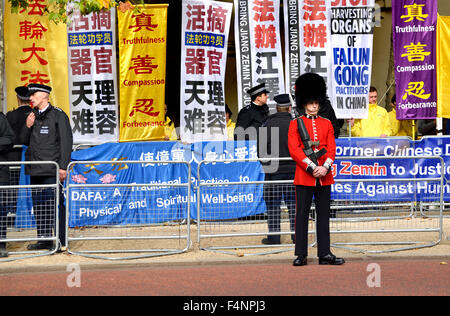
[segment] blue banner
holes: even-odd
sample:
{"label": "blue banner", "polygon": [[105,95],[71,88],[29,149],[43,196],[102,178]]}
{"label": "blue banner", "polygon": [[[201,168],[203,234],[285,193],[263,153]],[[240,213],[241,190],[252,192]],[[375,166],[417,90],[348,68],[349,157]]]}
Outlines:
{"label": "blue banner", "polygon": [[[201,142],[188,145],[176,142],[109,143],[72,153],[72,161],[88,161],[93,163],[75,164],[70,173],[70,184],[82,184],[70,189],[69,226],[74,227],[90,225],[149,224],[179,220],[187,218],[188,187],[186,186],[191,180],[190,204],[191,218],[197,219],[197,191],[198,181],[205,185],[212,184],[221,185],[212,187],[220,189],[212,191],[203,186],[200,195],[202,211],[200,215],[202,219],[222,219],[243,217],[265,212],[262,186],[250,185],[229,187],[226,183],[237,182],[262,181],[265,177],[259,162],[205,163],[200,170],[205,173],[198,177],[197,173],[198,165],[202,160],[247,159],[254,159],[258,157],[255,142],[221,142]],[[89,187],[88,184],[133,184],[129,187]],[[170,162],[188,162],[191,167],[190,175],[187,164],[167,163]],[[99,164],[94,161],[109,161],[113,162]],[[127,161],[142,161],[142,163],[127,163]],[[135,184],[150,184],[153,186],[140,186]],[[233,214],[230,209],[238,211]]]}
{"label": "blue banner", "polygon": [[[336,154],[337,158],[333,167],[333,171],[336,180],[347,179],[361,179],[357,182],[337,182],[332,188],[332,199],[339,199],[361,201],[374,201],[378,202],[391,201],[439,201],[441,188],[439,180],[417,181],[411,179],[421,179],[440,178],[442,165],[441,160],[433,157],[442,157],[446,166],[450,150],[450,138],[442,137],[439,138],[425,138],[420,141],[413,141],[407,138],[344,138],[336,140],[337,148]],[[444,170],[444,199],[450,199],[450,192],[449,187],[446,183],[450,173]],[[363,157],[368,158],[359,160],[347,159],[343,157]],[[375,180],[387,180],[381,182]],[[417,158],[407,158],[412,156]]]}
{"label": "blue banner", "polygon": [[[31,189],[27,188],[19,188],[17,196],[18,196],[16,204],[17,205],[15,219],[15,227],[18,229],[30,229],[36,227],[36,222],[34,216],[31,211],[32,209]],[[30,178],[25,173],[25,165],[21,165],[19,181],[19,185],[23,186],[30,185]],[[28,146],[23,146],[22,151],[22,161],[25,160],[25,153]]]}
{"label": "blue banner", "polygon": [[[200,179],[201,190],[200,188],[200,218],[203,220],[210,220],[240,218],[263,213],[267,210],[263,197],[263,184],[246,184],[247,182],[260,181],[264,181],[264,173],[259,161],[231,162],[213,162],[214,160],[237,159],[257,159],[257,155],[256,142],[252,141],[247,142],[243,141],[220,141],[216,142],[193,143],[193,153],[196,158],[193,166],[195,179]],[[200,166],[200,175],[197,174],[197,163],[202,160],[213,161]],[[197,220],[197,205],[192,208],[191,217]],[[243,183],[241,184],[226,184],[228,183]]]}

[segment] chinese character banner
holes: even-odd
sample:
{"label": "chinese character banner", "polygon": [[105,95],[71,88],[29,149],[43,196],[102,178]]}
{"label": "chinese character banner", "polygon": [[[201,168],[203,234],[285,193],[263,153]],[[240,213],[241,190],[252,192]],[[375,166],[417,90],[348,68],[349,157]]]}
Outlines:
{"label": "chinese character banner", "polygon": [[62,109],[69,115],[67,49],[67,32],[65,23],[56,25],[45,16],[44,9],[46,5],[45,1],[29,0],[29,8],[21,10],[17,13],[11,13],[11,6],[9,1],[5,1],[4,24],[5,60],[5,67],[8,111],[17,108],[16,94],[14,90],[17,86],[23,86],[33,83],[43,84],[51,86],[50,103]]}
{"label": "chinese character banner", "polygon": [[334,106],[337,119],[353,118],[363,119],[368,117],[368,96],[371,84],[371,77],[373,46],[374,14],[374,0],[362,0],[351,2],[332,2],[330,22],[331,28],[331,80],[329,87],[331,102]]}
{"label": "chinese character banner", "polygon": [[295,82],[302,72],[300,68],[301,47],[303,43],[300,42],[300,35],[302,31],[300,28],[300,12],[302,0],[284,0],[284,6],[283,4],[285,20],[284,18],[285,42],[285,59],[286,93],[295,94]]}
{"label": "chinese character banner", "polygon": [[235,35],[237,78],[239,110],[251,103],[250,96],[246,93],[249,88],[259,84],[264,83],[269,92],[269,99],[268,104],[272,111],[276,105],[272,98],[277,95],[285,92],[280,31],[279,14],[280,0],[267,0],[243,1],[235,0]]}
{"label": "chinese character banner", "polygon": [[329,86],[330,79],[330,1],[296,0],[292,1],[284,0],[285,24],[285,59],[286,83],[287,89],[291,94],[295,94],[295,81],[302,73],[316,73],[322,76]]}
{"label": "chinese character banner", "polygon": [[232,7],[231,3],[211,1],[185,0],[182,5],[182,26],[181,61],[180,105],[181,121],[180,128],[181,140],[190,143],[197,141],[219,141],[227,139],[227,134],[225,110],[225,89],[224,85],[227,54],[228,33],[231,21]]}
{"label": "chinese character banner", "polygon": [[120,141],[164,140],[164,119],[166,68],[167,18],[167,4],[159,4],[157,5],[139,5],[139,13],[128,10],[124,13],[118,10],[120,86]]}
{"label": "chinese character banner", "polygon": [[116,142],[118,138],[118,108],[116,70],[115,18],[115,8],[87,15],[81,15],[77,9],[73,11],[71,22],[68,26],[69,89],[70,113],[74,139],[74,143],[93,143]]}
{"label": "chinese character banner", "polygon": [[401,120],[410,119],[432,119],[436,118],[437,111],[436,58],[436,39],[437,9],[438,5],[436,0],[399,0],[392,3],[393,17],[394,64],[396,85],[397,119]]}

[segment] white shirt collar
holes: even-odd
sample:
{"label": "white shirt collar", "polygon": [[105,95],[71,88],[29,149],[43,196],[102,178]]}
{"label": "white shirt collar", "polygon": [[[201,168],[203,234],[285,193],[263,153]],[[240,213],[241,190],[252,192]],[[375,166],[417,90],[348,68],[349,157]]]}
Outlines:
{"label": "white shirt collar", "polygon": [[39,114],[43,113],[49,106],[49,104],[47,104],[47,105],[44,109],[40,110],[39,109]]}

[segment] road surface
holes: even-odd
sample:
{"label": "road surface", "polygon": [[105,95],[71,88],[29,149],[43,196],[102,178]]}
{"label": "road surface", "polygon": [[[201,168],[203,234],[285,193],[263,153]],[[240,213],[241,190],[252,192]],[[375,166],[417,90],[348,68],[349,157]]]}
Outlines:
{"label": "road surface", "polygon": [[[316,261],[304,267],[294,267],[289,263],[238,264],[206,266],[198,265],[182,267],[178,266],[156,267],[129,269],[89,270],[84,271],[76,265],[72,265],[64,272],[25,273],[2,274],[0,265],[0,296],[31,295],[51,296],[60,295],[114,296],[119,295],[172,296],[240,296],[244,297],[326,295],[350,296],[357,295],[381,295],[385,296],[408,295],[439,295],[448,296],[450,292],[450,263],[442,260],[400,261],[382,261],[378,262],[374,261],[352,261],[340,266],[319,266]],[[208,308],[208,305],[194,305],[202,303],[201,299],[197,301],[179,297],[171,307],[175,310],[186,308]],[[270,309],[270,304],[262,299],[258,308]],[[244,301],[243,306],[249,308]],[[222,308],[230,308],[222,304]]]}

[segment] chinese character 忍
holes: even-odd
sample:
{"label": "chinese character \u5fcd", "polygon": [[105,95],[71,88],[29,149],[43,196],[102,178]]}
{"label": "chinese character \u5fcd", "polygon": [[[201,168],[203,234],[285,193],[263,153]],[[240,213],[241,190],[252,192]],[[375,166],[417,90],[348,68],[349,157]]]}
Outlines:
{"label": "chinese character \u5fcd", "polygon": [[155,101],[152,99],[137,99],[136,101],[136,105],[132,107],[132,110],[128,116],[133,117],[136,112],[139,112],[149,116],[155,117],[159,115],[159,111],[155,112],[154,111],[153,102]]}

